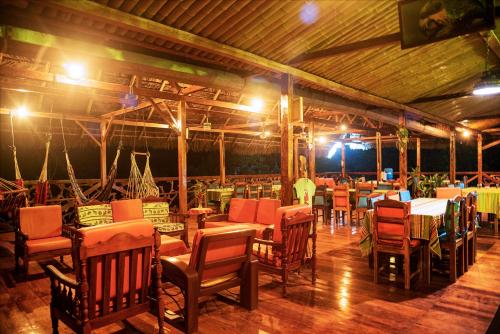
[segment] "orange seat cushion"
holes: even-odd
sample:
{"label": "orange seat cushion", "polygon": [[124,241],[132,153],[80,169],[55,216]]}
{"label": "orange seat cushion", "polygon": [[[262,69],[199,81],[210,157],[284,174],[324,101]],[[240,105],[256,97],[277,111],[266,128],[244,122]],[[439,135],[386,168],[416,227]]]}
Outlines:
{"label": "orange seat cushion", "polygon": [[451,199],[455,197],[456,196],[461,196],[461,190],[460,188],[448,187],[439,187],[437,188],[436,189],[436,198],[449,199]]}
{"label": "orange seat cushion", "polygon": [[61,236],[53,237],[41,239],[31,239],[26,241],[27,250],[29,255],[37,253],[45,252],[49,251],[65,249],[71,249],[72,245],[71,239]]}
{"label": "orange seat cushion", "polygon": [[277,242],[281,242],[282,235],[281,230],[281,222],[283,217],[288,218],[294,215],[299,212],[304,212],[302,213],[310,214],[312,210],[311,206],[304,204],[300,204],[298,205],[294,205],[281,207],[277,209],[274,221],[273,241]]}
{"label": "orange seat cushion", "polygon": [[255,223],[260,224],[270,225],[274,223],[274,218],[276,211],[281,205],[281,201],[277,199],[260,199],[258,205]]}
{"label": "orange seat cushion", "polygon": [[238,223],[254,223],[256,218],[257,208],[258,204],[258,200],[252,199],[232,198],[230,202],[230,206],[228,218],[230,221]]}
{"label": "orange seat cushion", "polygon": [[256,238],[262,238],[263,236],[263,232],[270,227],[268,226],[270,225],[262,224],[256,224],[246,223],[244,224],[240,223],[236,223],[228,221],[219,221],[217,222],[206,222],[205,224],[205,228],[208,229],[223,227],[235,227],[240,229],[243,228],[255,229],[256,231]]}
{"label": "orange seat cushion", "polygon": [[378,235],[379,239],[401,239],[404,235],[404,225],[400,224],[384,223],[380,223],[376,226],[378,226]]}
{"label": "orange seat cushion", "polygon": [[20,228],[21,232],[28,236],[29,239],[42,239],[61,236],[62,232],[62,210],[60,205],[51,205],[49,206],[42,206],[21,208],[19,217],[20,221]]}
{"label": "orange seat cushion", "polygon": [[188,249],[183,241],[179,239],[166,235],[161,235],[160,257],[161,256],[176,256],[184,254],[188,253]]}
{"label": "orange seat cushion", "polygon": [[348,197],[346,196],[335,196],[334,199],[334,206],[337,207],[347,207],[348,199]]}
{"label": "orange seat cushion", "polygon": [[[385,245],[398,247],[402,247],[403,245],[403,244],[402,240],[396,240],[382,239],[384,240],[379,240],[378,244]],[[410,247],[415,248],[413,247],[418,247],[421,245],[421,241],[417,239],[411,239],[410,242]]]}
{"label": "orange seat cushion", "polygon": [[140,219],[144,218],[142,203],[141,199],[130,199],[124,200],[112,201],[111,204],[113,220],[115,222],[120,222],[133,220]]}

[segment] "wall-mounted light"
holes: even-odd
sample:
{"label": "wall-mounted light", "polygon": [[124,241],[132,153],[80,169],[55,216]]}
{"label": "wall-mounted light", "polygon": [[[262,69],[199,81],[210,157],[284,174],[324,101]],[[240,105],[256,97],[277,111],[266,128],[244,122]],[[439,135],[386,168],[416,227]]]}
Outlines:
{"label": "wall-mounted light", "polygon": [[12,115],[16,117],[24,118],[28,116],[29,116],[30,113],[28,108],[25,106],[20,106],[13,110],[12,111]]}
{"label": "wall-mounted light", "polygon": [[260,112],[263,110],[264,104],[263,100],[260,98],[254,98],[251,100],[251,104],[250,104],[254,112]]}
{"label": "wall-mounted light", "polygon": [[71,79],[76,80],[80,80],[85,78],[86,76],[86,69],[84,65],[80,63],[74,62],[68,62],[63,64],[63,66],[66,72],[66,76]]}

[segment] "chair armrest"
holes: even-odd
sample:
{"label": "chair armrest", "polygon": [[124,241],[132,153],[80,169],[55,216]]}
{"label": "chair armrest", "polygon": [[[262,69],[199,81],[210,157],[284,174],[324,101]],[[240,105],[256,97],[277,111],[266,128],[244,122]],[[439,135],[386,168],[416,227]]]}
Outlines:
{"label": "chair armrest", "polygon": [[64,225],[63,223],[62,230],[62,236],[67,237],[71,239],[75,236],[77,229],[75,226],[68,225]]}
{"label": "chair armrest", "polygon": [[254,241],[254,243],[257,243],[268,246],[281,247],[281,243],[278,243],[271,240],[267,240],[255,238]]}
{"label": "chair armrest", "polygon": [[170,282],[182,289],[186,289],[190,286],[199,286],[198,273],[187,264],[183,262],[178,260],[174,257],[161,257],[162,273],[162,282]]}
{"label": "chair armrest", "polygon": [[213,215],[206,217],[205,222],[212,222],[223,221],[227,221],[228,219],[228,214],[219,214],[217,215]]}
{"label": "chair armrest", "polygon": [[59,271],[58,269],[51,265],[46,266],[46,271],[51,281],[57,280],[58,281],[64,285],[70,288],[72,288],[76,290],[78,288],[78,284],[75,280],[70,278]]}
{"label": "chair armrest", "polygon": [[15,236],[16,242],[24,243],[29,239],[28,235],[24,234],[20,229],[17,229],[15,232]]}

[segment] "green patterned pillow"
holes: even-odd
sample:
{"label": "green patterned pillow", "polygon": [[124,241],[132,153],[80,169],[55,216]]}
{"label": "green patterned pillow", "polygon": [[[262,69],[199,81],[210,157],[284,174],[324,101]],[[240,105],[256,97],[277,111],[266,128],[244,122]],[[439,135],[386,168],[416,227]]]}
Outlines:
{"label": "green patterned pillow", "polygon": [[84,226],[93,226],[97,225],[113,223],[112,212],[110,204],[99,204],[101,205],[96,205],[82,206],[78,207],[78,213],[79,225]]}
{"label": "green patterned pillow", "polygon": [[169,206],[167,202],[152,202],[150,203],[143,203],[143,214],[144,218],[148,219],[155,225],[160,224],[164,224],[169,222]]}

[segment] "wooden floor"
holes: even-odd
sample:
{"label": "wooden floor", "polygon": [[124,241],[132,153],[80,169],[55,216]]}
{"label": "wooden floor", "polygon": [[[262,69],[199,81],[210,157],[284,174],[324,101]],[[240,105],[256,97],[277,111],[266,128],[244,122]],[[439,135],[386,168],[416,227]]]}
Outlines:
{"label": "wooden floor", "polygon": [[[318,251],[318,278],[315,288],[310,284],[310,271],[306,269],[299,275],[292,275],[289,296],[285,299],[281,297],[281,290],[276,277],[265,274],[259,276],[259,305],[257,310],[250,312],[215,298],[203,303],[199,323],[200,333],[260,333],[427,333],[484,333],[500,304],[500,240],[484,237],[479,238],[478,262],[453,285],[449,285],[445,277],[433,276],[432,285],[427,288],[417,285],[413,291],[405,291],[400,284],[387,282],[376,285],[366,259],[361,257],[358,247],[358,236],[356,230],[345,227],[334,229],[330,226],[319,226]],[[0,234],[0,333],[51,333],[51,324],[49,314],[49,281],[43,274],[42,263],[34,263],[29,269],[34,275],[29,281],[23,282],[13,273],[13,234]],[[151,315],[142,315],[130,320],[132,326],[119,323],[101,329],[96,333],[135,333],[139,332],[153,333],[155,321]],[[70,333],[66,326],[60,324],[60,333]]]}

